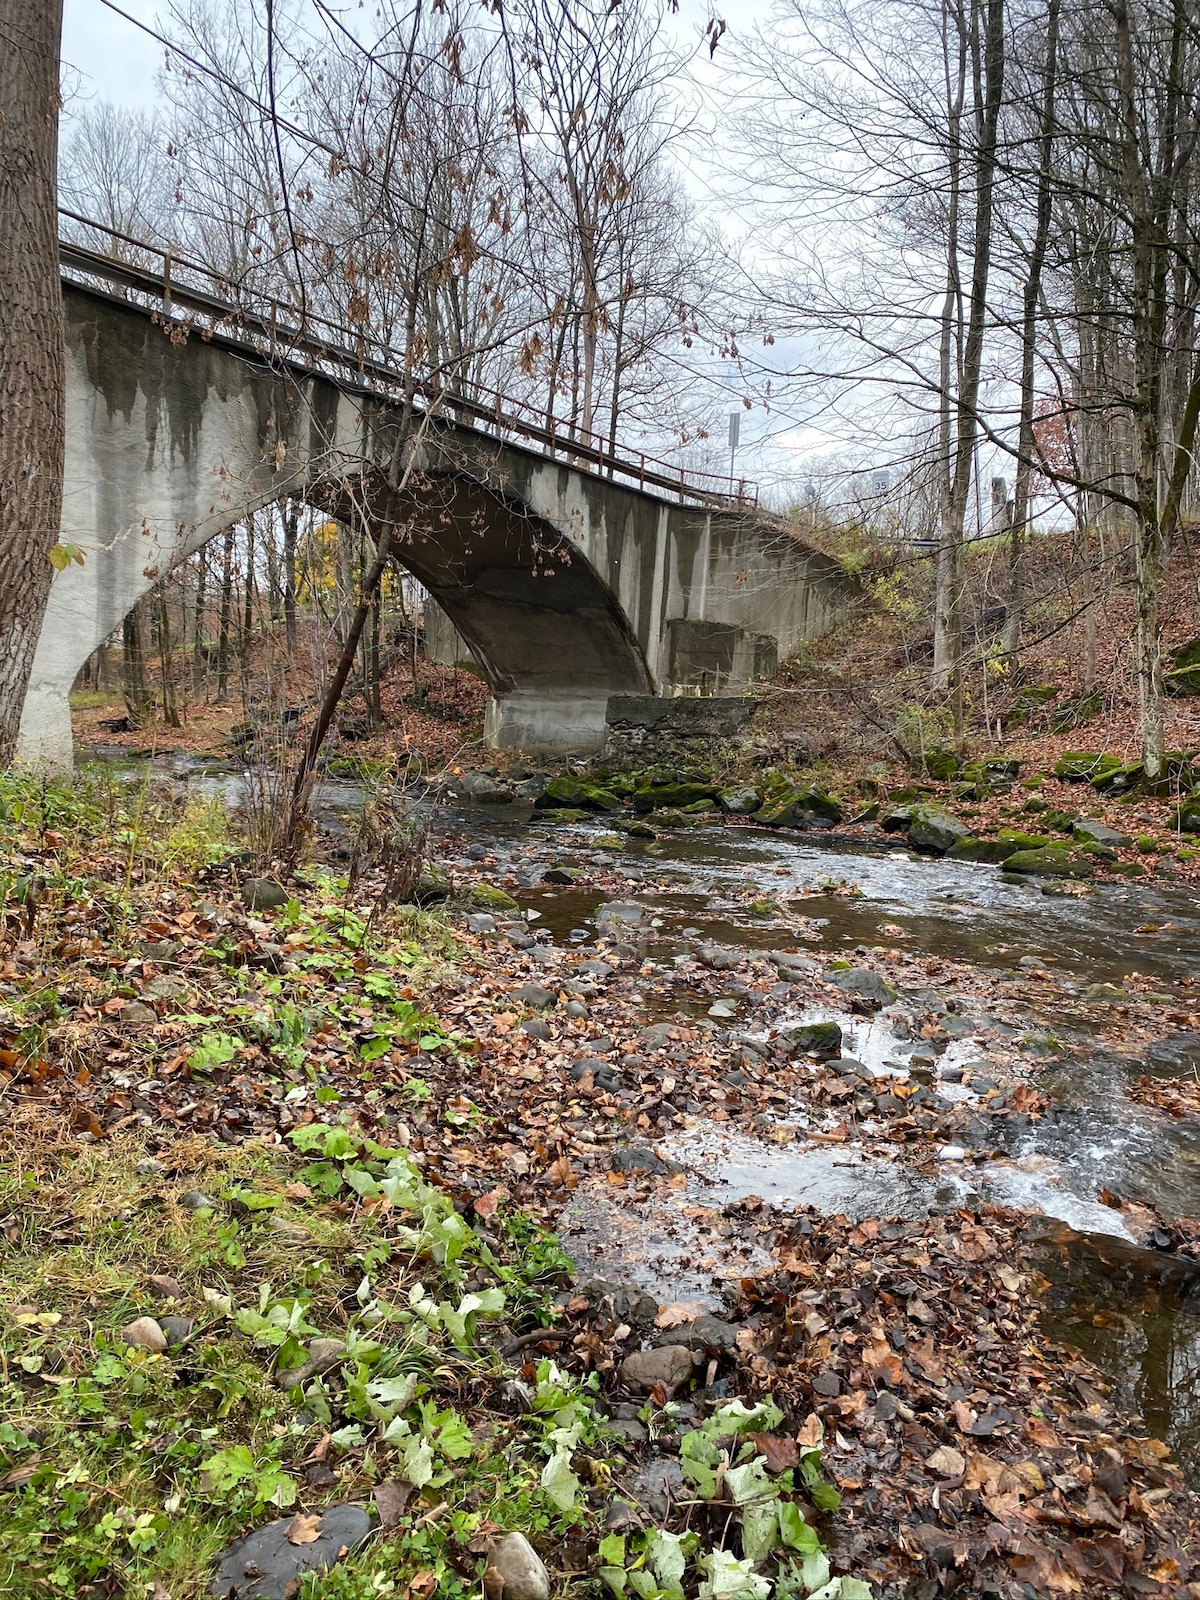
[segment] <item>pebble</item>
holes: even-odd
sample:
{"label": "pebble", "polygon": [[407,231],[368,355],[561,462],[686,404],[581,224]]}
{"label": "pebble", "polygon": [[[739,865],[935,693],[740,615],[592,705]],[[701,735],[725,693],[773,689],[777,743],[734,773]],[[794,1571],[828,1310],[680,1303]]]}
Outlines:
{"label": "pebble", "polygon": [[148,1316],[143,1316],[132,1321],[120,1329],[120,1336],[127,1344],[159,1353],[165,1352],[168,1347],[168,1339],[158,1321]]}
{"label": "pebble", "polygon": [[157,1024],[158,1018],[156,1012],[150,1007],[138,1001],[131,1001],[122,1006],[119,1016],[119,1020],[123,1025],[135,1027],[148,1026]]}
{"label": "pebble", "polygon": [[671,1344],[648,1351],[636,1352],[622,1362],[619,1370],[622,1381],[631,1389],[647,1394],[660,1383],[669,1393],[689,1380],[693,1370],[693,1353],[683,1345]]}
{"label": "pebble", "polygon": [[941,1147],[938,1152],[938,1158],[943,1161],[954,1162],[964,1162],[967,1154],[966,1148],[958,1145],[948,1144]]}
{"label": "pebble", "polygon": [[485,1593],[494,1600],[549,1600],[551,1585],[548,1570],[523,1533],[513,1531],[495,1540],[488,1553],[488,1565],[484,1580]]}
{"label": "pebble", "polygon": [[275,880],[264,878],[248,878],[243,885],[243,903],[248,910],[253,911],[280,909],[288,903],[290,896],[287,890]]}
{"label": "pebble", "polygon": [[192,1211],[209,1210],[215,1209],[215,1202],[201,1191],[193,1190],[186,1192],[179,1197],[178,1204],[184,1209]]}
{"label": "pebble", "polygon": [[512,993],[511,998],[520,1004],[528,1006],[536,1010],[543,1010],[555,1005],[557,1001],[557,992],[538,984],[526,984]]}

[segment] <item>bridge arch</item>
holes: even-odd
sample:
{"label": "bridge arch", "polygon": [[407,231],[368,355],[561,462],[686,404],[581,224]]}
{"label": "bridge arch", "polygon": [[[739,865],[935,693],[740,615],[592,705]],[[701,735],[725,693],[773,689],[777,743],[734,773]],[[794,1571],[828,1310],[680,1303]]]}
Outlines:
{"label": "bridge arch", "polygon": [[[69,770],[73,756],[68,694],[80,668],[160,578],[246,516],[287,494],[343,516],[352,498],[378,510],[383,488],[378,462],[388,447],[387,407],[301,368],[281,369],[228,339],[173,338],[145,312],[109,295],[64,284],[67,342],[67,454],[61,539],[86,551],[85,566],[71,565],[54,580],[23,712],[20,746],[21,761],[43,770]],[[493,693],[492,729],[502,742],[588,748],[599,742],[608,694],[654,692],[646,656],[617,598],[578,543],[521,499],[503,479],[465,469],[464,459],[433,438],[420,465],[419,486],[407,498],[408,527],[395,556],[430,591],[470,646]]]}

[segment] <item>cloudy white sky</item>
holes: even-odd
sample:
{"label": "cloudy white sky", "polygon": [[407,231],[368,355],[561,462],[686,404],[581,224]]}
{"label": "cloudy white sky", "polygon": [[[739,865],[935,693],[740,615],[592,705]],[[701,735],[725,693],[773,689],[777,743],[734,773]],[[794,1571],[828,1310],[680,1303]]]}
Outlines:
{"label": "cloudy white sky", "polygon": [[[696,206],[731,240],[755,245],[754,214],[731,200],[731,113],[725,102],[731,47],[739,36],[770,23],[775,0],[736,0],[726,7],[707,0],[680,0],[678,12],[668,23],[682,48],[695,50],[714,10],[724,15],[728,29],[711,63],[705,46],[696,51],[688,83],[680,91],[691,120],[691,131],[675,151]],[[68,120],[71,106],[100,99],[137,109],[151,109],[158,98],[157,82],[165,52],[153,39],[98,0],[65,0],[63,51]],[[743,409],[739,401],[755,391],[733,364],[681,349],[678,359],[702,365],[716,381],[716,406],[742,411],[739,469],[775,485],[778,492],[789,496],[812,470],[844,447],[844,437],[806,406]],[[125,13],[159,30],[166,8],[149,0],[117,0]],[[772,352],[772,360],[782,369],[803,359],[801,350],[783,341]],[[352,1],[345,7],[349,21],[359,7]]]}

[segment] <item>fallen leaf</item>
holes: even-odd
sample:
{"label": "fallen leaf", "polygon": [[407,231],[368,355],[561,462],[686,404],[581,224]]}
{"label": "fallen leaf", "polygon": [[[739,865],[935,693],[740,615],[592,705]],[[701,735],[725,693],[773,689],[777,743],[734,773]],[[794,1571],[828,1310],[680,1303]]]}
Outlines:
{"label": "fallen leaf", "polygon": [[808,1451],[820,1448],[824,1438],[824,1426],[819,1416],[815,1412],[810,1414],[796,1436],[796,1443],[802,1451]]}
{"label": "fallen leaf", "polygon": [[499,1202],[494,1192],[490,1192],[477,1197],[473,1203],[474,1213],[484,1221],[494,1215],[499,1206]]}
{"label": "fallen leaf", "polygon": [[306,1514],[297,1512],[286,1529],[286,1536],[289,1543],[298,1546],[316,1542],[320,1537],[320,1514]]}
{"label": "fallen leaf", "polygon": [[765,1433],[751,1433],[749,1437],[765,1461],[769,1472],[779,1473],[799,1465],[800,1451],[795,1438]]}
{"label": "fallen leaf", "polygon": [[967,1465],[966,1460],[962,1453],[950,1446],[942,1446],[935,1450],[927,1459],[925,1464],[930,1470],[947,1479],[961,1477],[965,1474]]}
{"label": "fallen leaf", "polygon": [[405,1480],[392,1478],[376,1484],[373,1491],[374,1500],[379,1513],[381,1527],[388,1528],[397,1524],[401,1519],[413,1491],[413,1486]]}

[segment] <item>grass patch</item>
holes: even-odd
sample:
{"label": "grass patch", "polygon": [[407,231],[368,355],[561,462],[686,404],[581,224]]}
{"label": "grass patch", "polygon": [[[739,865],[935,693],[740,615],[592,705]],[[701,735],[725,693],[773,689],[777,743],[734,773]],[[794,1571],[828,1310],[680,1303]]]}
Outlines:
{"label": "grass patch", "polygon": [[[305,1152],[250,1143],[222,1150],[200,1139],[183,1139],[158,1163],[132,1135],[70,1151],[47,1147],[10,1164],[0,1188],[0,1222],[10,1242],[0,1269],[4,1367],[0,1398],[0,1467],[5,1513],[0,1530],[0,1592],[41,1596],[170,1594],[176,1600],[205,1592],[216,1553],[248,1528],[294,1507],[313,1512],[342,1499],[369,1503],[375,1483],[398,1478],[411,1487],[413,1516],[327,1578],[309,1579],[310,1593],[348,1597],[400,1593],[420,1571],[434,1574],[443,1593],[474,1591],[483,1566],[469,1546],[485,1523],[563,1539],[590,1517],[579,1496],[548,1493],[541,1482],[568,1409],[576,1448],[600,1436],[587,1393],[559,1379],[522,1414],[500,1404],[501,1365],[482,1341],[485,1324],[513,1311],[537,1311],[567,1264],[548,1236],[519,1218],[485,1242],[420,1178],[409,1159],[341,1127],[309,1130]],[[162,1353],[129,1345],[119,1331],[137,1318],[193,1318],[185,1343]],[[302,1375],[313,1339],[340,1339],[344,1349],[327,1369]],[[180,1202],[199,1192],[215,1203],[197,1211]]]}

